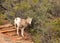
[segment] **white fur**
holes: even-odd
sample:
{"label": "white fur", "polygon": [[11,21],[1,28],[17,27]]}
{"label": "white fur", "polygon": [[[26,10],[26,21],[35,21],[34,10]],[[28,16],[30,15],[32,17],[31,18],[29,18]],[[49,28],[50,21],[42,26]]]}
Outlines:
{"label": "white fur", "polygon": [[[20,24],[19,23],[21,22],[21,18],[18,17],[14,19],[14,24],[16,29],[17,28],[17,35],[19,35],[19,31],[18,33]],[[17,24],[17,27],[16,26]]]}
{"label": "white fur", "polygon": [[[19,27],[23,25],[23,26],[24,27],[20,28],[21,30],[21,34],[24,38],[24,29],[26,28],[26,24],[28,27],[28,24],[31,24],[32,18],[22,19],[18,17],[14,19],[14,24],[17,30],[17,35],[19,35],[19,31]],[[17,24],[17,28],[16,26]]]}
{"label": "white fur", "polygon": [[14,24],[20,25],[18,24],[21,22],[21,18],[17,17],[16,19],[15,17]]}

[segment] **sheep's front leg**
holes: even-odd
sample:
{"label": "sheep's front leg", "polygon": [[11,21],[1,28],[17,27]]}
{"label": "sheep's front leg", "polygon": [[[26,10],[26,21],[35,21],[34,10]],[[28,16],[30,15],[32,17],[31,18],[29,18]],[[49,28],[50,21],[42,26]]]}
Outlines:
{"label": "sheep's front leg", "polygon": [[21,34],[23,38],[24,36],[24,28],[21,28]]}

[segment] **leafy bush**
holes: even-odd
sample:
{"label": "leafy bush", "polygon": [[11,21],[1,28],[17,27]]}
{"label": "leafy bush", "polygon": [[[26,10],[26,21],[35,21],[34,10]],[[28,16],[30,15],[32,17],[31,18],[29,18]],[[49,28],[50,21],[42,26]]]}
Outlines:
{"label": "leafy bush", "polygon": [[[60,33],[60,29],[59,28],[60,28],[60,18],[58,19],[53,20],[55,16],[54,15],[58,14],[59,17],[59,14],[57,12],[60,11],[59,9],[59,6],[55,3],[56,1],[54,2],[53,1],[51,2],[51,0],[5,0],[4,2],[1,1],[1,4],[3,8],[3,10],[2,9],[3,13],[2,12],[0,12],[1,14],[0,14],[0,24],[4,24],[2,22],[4,19],[8,19],[13,24],[13,20],[14,20],[14,18],[18,16],[18,17],[21,17],[22,18],[30,17],[33,18],[33,21],[32,21],[32,28],[29,28],[30,30],[28,30],[32,34],[33,40],[35,43],[51,43],[51,40],[53,40],[54,43],[54,39],[52,37],[54,37],[57,38],[55,36],[60,37],[60,34],[59,33]],[[57,5],[55,6],[55,4]],[[58,6],[58,9],[57,6]],[[56,32],[56,35],[55,35]],[[60,5],[60,4],[59,4]],[[55,13],[56,12],[56,13]],[[57,42],[57,41],[56,42]]]}

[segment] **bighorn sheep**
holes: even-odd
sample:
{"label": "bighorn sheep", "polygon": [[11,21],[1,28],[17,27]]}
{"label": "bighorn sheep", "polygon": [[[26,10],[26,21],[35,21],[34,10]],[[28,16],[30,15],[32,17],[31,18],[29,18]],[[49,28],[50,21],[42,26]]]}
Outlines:
{"label": "bighorn sheep", "polygon": [[24,29],[29,25],[31,25],[32,19],[33,18],[28,17],[27,19],[23,19],[18,17],[14,19],[14,24],[17,29],[17,34],[19,37],[19,30],[20,28],[22,37],[24,37]]}

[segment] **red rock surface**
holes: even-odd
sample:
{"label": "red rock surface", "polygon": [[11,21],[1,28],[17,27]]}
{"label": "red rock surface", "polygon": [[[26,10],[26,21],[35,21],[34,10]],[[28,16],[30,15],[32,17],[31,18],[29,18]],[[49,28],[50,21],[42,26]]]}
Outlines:
{"label": "red rock surface", "polygon": [[25,37],[23,39],[20,34],[20,36],[17,36],[16,31],[16,30],[12,24],[6,24],[4,25],[0,25],[0,34],[1,32],[0,37],[0,43],[33,43],[32,39],[30,34],[26,32],[24,33]]}

